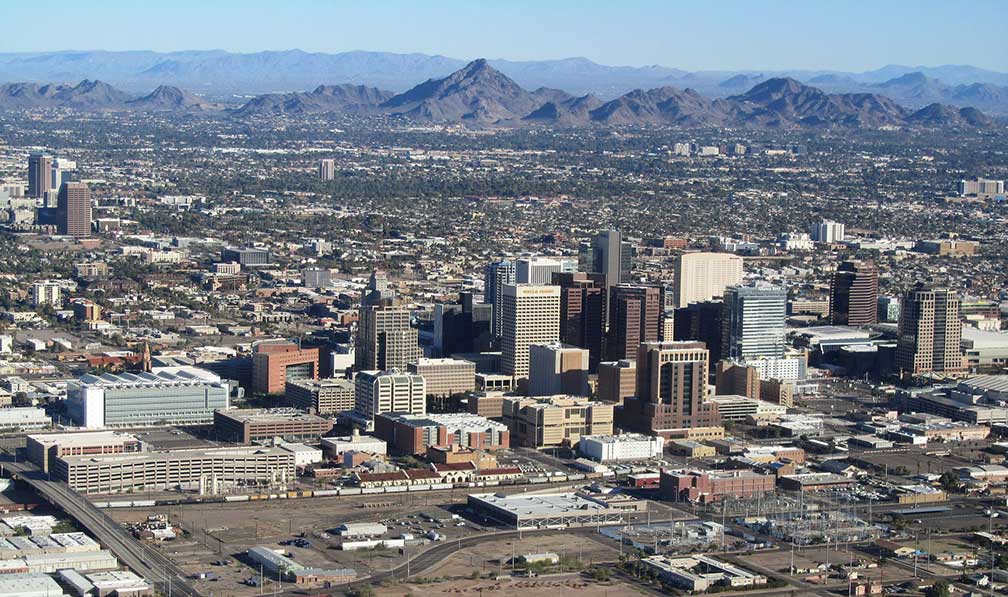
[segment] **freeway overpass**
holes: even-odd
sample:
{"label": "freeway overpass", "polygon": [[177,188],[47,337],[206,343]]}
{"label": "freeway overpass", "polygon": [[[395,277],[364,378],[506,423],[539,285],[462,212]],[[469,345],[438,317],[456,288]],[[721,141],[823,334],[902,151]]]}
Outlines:
{"label": "freeway overpass", "polygon": [[138,541],[119,524],[83,496],[72,490],[65,483],[49,480],[48,476],[29,463],[7,459],[0,462],[0,471],[29,484],[40,496],[75,520],[95,538],[100,544],[114,553],[120,561],[138,574],[161,588],[161,594],[182,597],[201,597],[200,593],[188,583],[182,571],[168,558],[158,551]]}

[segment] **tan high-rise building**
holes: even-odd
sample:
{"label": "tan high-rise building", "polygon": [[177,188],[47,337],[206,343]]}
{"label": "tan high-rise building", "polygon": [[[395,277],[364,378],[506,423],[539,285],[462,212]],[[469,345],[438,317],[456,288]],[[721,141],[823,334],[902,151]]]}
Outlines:
{"label": "tan high-rise building", "polygon": [[650,342],[640,344],[637,361],[637,386],[635,398],[624,402],[624,411],[628,426],[637,431],[666,436],[681,435],[686,429],[718,426],[722,423],[715,403],[706,402],[708,373],[708,356],[706,346],[701,342]]}
{"label": "tan high-rise building", "polygon": [[598,380],[596,397],[599,401],[622,404],[626,398],[634,397],[636,389],[636,361],[626,359],[618,361],[601,362],[598,369]]}
{"label": "tan high-rise building", "polygon": [[616,360],[633,358],[640,343],[658,341],[662,331],[662,317],[664,310],[664,288],[657,286],[650,286],[622,284],[611,288],[609,306],[609,327],[607,339],[607,354],[609,360]]}
{"label": "tan high-rise building", "polygon": [[695,252],[682,254],[676,257],[674,273],[673,298],[675,308],[687,307],[691,302],[704,302],[722,296],[727,287],[741,283],[743,274],[743,259],[739,256],[727,253]]}
{"label": "tan high-rise building", "polygon": [[529,396],[544,396],[562,394],[578,396],[588,396],[592,393],[588,383],[589,371],[589,350],[582,348],[556,342],[545,344],[534,344],[530,346]]}
{"label": "tan high-rise building", "polygon": [[91,233],[92,209],[90,191],[86,184],[79,182],[68,182],[61,186],[58,196],[58,232],[63,235],[78,237],[88,237]]}
{"label": "tan high-rise building", "polygon": [[960,317],[960,296],[950,288],[932,287],[919,283],[906,293],[902,302],[898,326],[896,365],[900,371],[912,374],[935,372],[958,373],[964,369],[961,344],[962,324]]}
{"label": "tan high-rise building", "polygon": [[425,358],[421,357],[415,363],[411,363],[407,366],[410,373],[422,376],[425,380],[427,395],[439,397],[446,397],[475,390],[475,384],[476,366],[474,362],[452,358]]}
{"label": "tan high-rise building", "polygon": [[512,445],[540,448],[550,446],[575,445],[583,435],[608,435],[613,433],[613,417],[614,405],[591,401],[586,398],[562,396],[530,398],[505,398],[503,408],[504,422],[509,426]]}
{"label": "tan high-rise building", "polygon": [[830,321],[835,325],[862,326],[877,323],[878,271],[872,261],[844,261],[838,267],[831,280],[830,297]]}
{"label": "tan high-rise building", "polygon": [[423,355],[418,343],[418,331],[410,325],[410,310],[390,306],[378,305],[370,305],[360,307],[355,349],[355,369],[360,370],[383,370],[396,368],[405,370],[408,364],[416,361]]}
{"label": "tan high-rise building", "polygon": [[502,297],[502,373],[518,379],[528,378],[529,371],[530,345],[554,342],[559,341],[560,304],[560,288],[556,286],[548,286],[517,284],[519,285],[504,285]]}

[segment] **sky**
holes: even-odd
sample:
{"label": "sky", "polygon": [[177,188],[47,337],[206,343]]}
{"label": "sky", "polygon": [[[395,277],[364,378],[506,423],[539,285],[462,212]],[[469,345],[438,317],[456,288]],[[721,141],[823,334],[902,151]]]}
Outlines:
{"label": "sky", "polygon": [[0,16],[7,24],[0,39],[0,52],[75,50],[152,50],[221,49],[239,52],[294,49],[322,52],[361,50],[439,54],[464,59],[480,57],[531,60],[584,56],[602,64],[639,66],[653,64],[690,70],[777,69],[871,70],[888,64],[921,65],[965,64],[1008,72],[1008,37],[1003,34],[1008,8],[1006,0],[803,0],[691,0],[381,0],[359,1],[319,0],[48,0],[42,9],[35,3],[0,0]]}

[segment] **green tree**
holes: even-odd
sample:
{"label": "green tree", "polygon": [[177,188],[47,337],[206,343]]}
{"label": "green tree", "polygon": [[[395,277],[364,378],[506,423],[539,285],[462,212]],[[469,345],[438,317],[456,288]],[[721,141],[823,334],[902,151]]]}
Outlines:
{"label": "green tree", "polygon": [[947,492],[955,491],[959,486],[959,479],[953,471],[946,471],[940,477],[939,481],[943,489]]}
{"label": "green tree", "polygon": [[949,597],[950,593],[950,586],[948,581],[943,579],[939,579],[932,584],[932,586],[927,588],[924,593],[925,597]]}

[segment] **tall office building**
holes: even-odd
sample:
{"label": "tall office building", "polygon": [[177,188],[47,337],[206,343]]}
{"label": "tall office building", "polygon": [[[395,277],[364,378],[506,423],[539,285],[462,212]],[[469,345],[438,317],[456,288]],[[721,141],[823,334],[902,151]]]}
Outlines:
{"label": "tall office building", "polygon": [[735,360],[745,360],[761,358],[778,358],[784,356],[785,344],[785,327],[787,294],[784,288],[766,284],[759,284],[754,286],[734,286],[727,289],[724,295],[722,322],[722,347],[723,357]]}
{"label": "tall office building", "polygon": [[832,278],[830,292],[830,313],[831,323],[838,325],[859,326],[877,323],[878,271],[872,261],[849,261],[841,262]]}
{"label": "tall office building", "polygon": [[43,198],[46,192],[52,188],[52,156],[42,153],[33,153],[29,155],[28,170],[28,196],[31,198]]}
{"label": "tall office building", "polygon": [[590,241],[581,244],[579,256],[580,269],[585,272],[603,274],[606,289],[621,283],[626,283],[630,281],[633,252],[632,244],[623,240],[620,230],[608,230],[597,233]]}
{"label": "tall office building", "polygon": [[534,344],[530,346],[529,381],[529,396],[539,396],[558,395],[591,396],[589,384],[589,355],[586,349],[557,342],[545,344]]}
{"label": "tall office building", "polygon": [[899,370],[912,374],[932,372],[959,372],[963,370],[963,364],[961,344],[962,324],[960,317],[960,296],[950,288],[932,287],[919,283],[904,295],[899,319],[896,358],[896,365]]}
{"label": "tall office building", "polygon": [[567,344],[587,349],[589,353],[589,369],[595,372],[602,357],[604,340],[605,316],[605,280],[603,274],[576,273],[554,273],[552,283],[560,287],[560,340]]}
{"label": "tall office building", "polygon": [[542,256],[526,256],[516,259],[515,283],[520,284],[545,285],[551,284],[553,274],[563,272],[569,273],[577,271],[577,261],[570,258],[558,258]]}
{"label": "tall office building", "polygon": [[664,287],[622,284],[611,288],[608,313],[609,327],[607,338],[607,359],[614,360],[633,358],[639,345],[644,342],[653,342],[659,340],[661,329],[661,320],[664,307]]}
{"label": "tall office building", "polygon": [[474,304],[472,292],[461,292],[458,301],[454,304],[436,304],[434,310],[433,349],[437,356],[447,357],[457,353],[469,353],[490,351],[492,343],[491,326],[492,306],[487,304]]}
{"label": "tall office building", "polygon": [[636,362],[632,360],[619,360],[599,363],[596,398],[601,401],[622,404],[625,400],[634,396],[636,391]]}
{"label": "tall office building", "polygon": [[373,270],[370,276],[368,284],[362,293],[361,302],[361,306],[391,306],[396,304],[396,300],[394,288],[390,284],[387,276],[384,272],[377,270]]}
{"label": "tall office building", "polygon": [[686,307],[676,309],[674,316],[674,340],[681,341],[690,340],[704,342],[708,349],[709,355],[709,370],[713,370],[714,366],[722,357],[722,319],[724,312],[724,304],[720,301],[709,301],[692,303]]}
{"label": "tall office building", "polygon": [[810,235],[813,241],[825,243],[835,243],[844,241],[845,237],[845,224],[834,222],[828,220],[824,220],[812,225],[810,231]]}
{"label": "tall office building", "polygon": [[743,273],[743,259],[739,256],[728,253],[695,252],[678,255],[675,262],[673,288],[673,303],[676,308],[686,307],[691,303],[708,301],[723,295],[725,289],[729,286],[741,284]]}
{"label": "tall office building", "polygon": [[360,371],[355,378],[355,397],[354,418],[365,425],[369,431],[373,428],[375,415],[391,412],[419,415],[426,415],[426,383],[421,375],[405,373],[397,369],[384,371]]}
{"label": "tall office building", "polygon": [[408,363],[415,362],[422,354],[418,341],[418,331],[410,325],[411,319],[409,310],[390,306],[373,305],[361,307],[359,311],[358,327],[355,346],[355,369],[360,370],[383,370],[396,368],[405,370]]}
{"label": "tall office building", "polygon": [[319,179],[323,181],[331,181],[335,179],[336,171],[336,164],[334,159],[323,159],[319,161],[318,172]]}
{"label": "tall office building", "polygon": [[900,298],[892,296],[879,296],[877,300],[877,317],[879,322],[897,322],[900,314]]}
{"label": "tall office building", "polygon": [[58,198],[58,217],[57,226],[59,234],[79,237],[88,237],[91,232],[92,208],[90,191],[86,184],[78,182],[69,182],[60,187]]}
{"label": "tall office building", "polygon": [[634,430],[663,436],[680,435],[687,429],[718,426],[721,422],[716,404],[705,401],[708,378],[708,356],[706,348],[702,342],[646,342],[639,346],[637,356],[637,385],[635,398],[624,400],[624,412],[627,425]]}
{"label": "tall office building", "polygon": [[529,346],[534,345],[559,341],[560,302],[560,287],[553,286],[517,284],[504,286],[502,301],[502,373],[518,379],[527,378],[529,373]]}
{"label": "tall office building", "polygon": [[492,305],[491,330],[494,338],[500,338],[502,331],[501,309],[504,286],[516,284],[516,263],[507,259],[490,263],[486,268],[484,286],[484,303]]}
{"label": "tall office building", "polygon": [[60,189],[64,183],[73,182],[73,173],[76,169],[76,162],[62,158],[57,158],[52,160],[51,175],[51,189]]}

